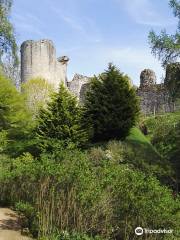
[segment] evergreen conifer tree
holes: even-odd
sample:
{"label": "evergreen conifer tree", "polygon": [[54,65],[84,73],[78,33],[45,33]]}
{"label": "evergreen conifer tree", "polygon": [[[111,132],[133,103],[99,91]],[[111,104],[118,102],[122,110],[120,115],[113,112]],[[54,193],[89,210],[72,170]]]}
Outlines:
{"label": "evergreen conifer tree", "polygon": [[128,135],[129,131],[135,124],[139,114],[139,104],[134,88],[131,86],[129,77],[120,72],[113,64],[109,64],[108,70],[97,77],[94,77],[91,82],[90,89],[87,93],[86,97],[85,106],[84,120],[89,122],[92,127],[92,134],[94,141],[97,141],[113,139],[124,139]]}
{"label": "evergreen conifer tree", "polygon": [[61,84],[58,93],[54,93],[50,102],[48,103],[46,108],[40,110],[38,118],[38,125],[37,132],[38,136],[43,143],[47,145],[47,147],[52,147],[56,145],[61,142],[63,145],[67,145],[71,143],[77,146],[82,146],[86,143],[88,136],[85,128],[83,128],[82,119],[82,108],[78,105],[76,97],[75,97],[65,88],[63,84]]}

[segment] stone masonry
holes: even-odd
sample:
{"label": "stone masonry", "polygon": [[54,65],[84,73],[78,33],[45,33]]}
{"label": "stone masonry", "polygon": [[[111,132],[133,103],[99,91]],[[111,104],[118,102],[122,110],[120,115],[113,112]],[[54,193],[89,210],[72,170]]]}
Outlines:
{"label": "stone masonry", "polygon": [[[76,73],[72,81],[67,82],[67,65],[69,58],[65,56],[56,59],[56,51],[53,42],[49,40],[41,40],[37,41],[29,40],[24,42],[21,46],[21,82],[23,83],[33,78],[41,77],[47,80],[50,84],[54,85],[56,91],[58,89],[60,82],[63,82],[68,88],[78,99],[81,103],[84,102],[85,93],[89,87],[90,78]],[[165,84],[156,84],[156,76],[154,72],[150,69],[146,69],[141,72],[140,77],[140,87],[136,90],[138,95],[140,99],[141,110],[144,114],[148,114],[166,112],[170,112],[174,110],[174,105]]]}
{"label": "stone masonry", "polygon": [[56,51],[52,41],[48,40],[43,40],[37,41],[29,40],[22,43],[21,48],[21,82],[24,83],[33,78],[35,78],[40,77],[45,79],[57,89],[59,85],[60,81],[66,84],[67,78],[67,64],[69,60],[68,57],[64,56],[60,58],[56,59]]}
{"label": "stone masonry", "polygon": [[156,76],[154,72],[150,69],[146,69],[141,72],[140,77],[140,86],[137,90],[137,94],[140,98],[141,111],[145,114],[152,114],[160,113],[169,112],[173,111],[173,106],[174,106],[168,91],[165,85],[163,84],[156,84]]}
{"label": "stone masonry", "polygon": [[78,74],[75,74],[72,80],[73,81],[68,82],[68,87],[71,92],[78,98],[81,103],[84,102],[85,94],[87,90],[89,85],[90,79],[89,77]]}

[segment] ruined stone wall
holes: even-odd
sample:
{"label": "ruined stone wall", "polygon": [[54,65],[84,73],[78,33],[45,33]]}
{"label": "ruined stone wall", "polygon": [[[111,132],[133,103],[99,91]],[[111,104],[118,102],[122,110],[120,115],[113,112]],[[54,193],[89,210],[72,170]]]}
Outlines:
{"label": "ruined stone wall", "polygon": [[144,114],[153,114],[159,113],[172,112],[174,109],[174,105],[171,98],[169,93],[165,85],[163,84],[156,84],[156,77],[155,72],[149,69],[146,69],[141,72],[140,79],[140,86],[137,90],[137,94],[140,98],[140,102],[141,110]]}
{"label": "ruined stone wall", "polygon": [[75,74],[73,79],[71,80],[73,81],[68,82],[68,87],[71,92],[78,98],[81,103],[85,100],[85,95],[87,90],[88,90],[90,78],[79,74]]}
{"label": "ruined stone wall", "polygon": [[[140,86],[137,90],[137,95],[138,95],[140,99],[140,103],[141,111],[145,114],[154,114],[168,112],[172,112],[174,109],[174,104],[173,104],[171,99],[169,93],[164,84],[156,84],[156,77],[155,72],[149,69],[146,69],[141,72],[140,77]],[[87,91],[89,87],[90,82],[90,78],[82,75],[76,74],[75,75],[72,81],[68,83],[68,87],[69,89],[79,100],[82,104],[84,102],[85,94]]]}
{"label": "ruined stone wall", "polygon": [[[60,82],[63,82],[69,89],[79,100],[82,104],[83,101],[84,103],[85,95],[89,87],[90,78],[82,75],[76,74],[71,82],[67,82],[67,65],[69,58],[65,56],[56,59],[56,51],[52,41],[48,40],[41,40],[37,41],[29,40],[24,42],[21,46],[21,81],[22,83],[26,82],[30,79],[40,77],[46,79],[48,83],[52,84],[56,90],[58,89]],[[166,84],[156,84],[156,76],[154,72],[150,69],[146,69],[141,72],[140,77],[140,86],[137,90],[137,94],[140,98],[141,110],[144,114],[148,114],[164,112],[170,112],[174,110],[174,105],[171,98],[166,86],[169,79],[168,74],[166,74]]]}
{"label": "ruined stone wall", "polygon": [[137,94],[140,98],[140,103],[141,111],[145,114],[154,114],[159,113],[172,112],[174,107],[168,92],[163,86],[157,84],[157,85],[151,88],[147,89],[137,89]]}
{"label": "ruined stone wall", "polygon": [[67,57],[63,57],[57,60],[56,57],[56,51],[52,41],[48,40],[43,40],[37,41],[29,40],[24,42],[21,46],[21,82],[23,83],[33,78],[41,77],[45,79],[57,89],[59,85],[60,81],[66,83],[67,79],[66,75],[67,63],[69,59]]}

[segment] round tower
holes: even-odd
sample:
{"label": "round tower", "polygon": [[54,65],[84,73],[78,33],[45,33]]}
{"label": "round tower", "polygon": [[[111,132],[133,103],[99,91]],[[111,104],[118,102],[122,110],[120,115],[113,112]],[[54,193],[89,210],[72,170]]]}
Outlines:
{"label": "round tower", "polygon": [[50,40],[41,40],[37,41],[29,40],[22,43],[21,48],[21,81],[22,83],[26,82],[31,79],[34,78],[40,77],[45,79],[57,89],[61,81],[62,82],[66,83],[66,76],[67,60],[65,63],[61,64],[56,58],[56,51],[53,42]]}
{"label": "round tower", "polygon": [[140,77],[140,88],[147,88],[152,86],[156,84],[156,76],[154,71],[150,69],[145,69],[141,72]]}

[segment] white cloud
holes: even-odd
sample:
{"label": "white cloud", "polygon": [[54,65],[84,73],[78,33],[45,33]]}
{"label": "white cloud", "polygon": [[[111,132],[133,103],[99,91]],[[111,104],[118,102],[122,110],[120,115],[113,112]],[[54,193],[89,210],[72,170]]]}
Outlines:
{"label": "white cloud", "polygon": [[[174,18],[167,18],[167,17],[162,15],[160,12],[161,9],[156,9],[155,5],[153,5],[152,1],[148,0],[117,0],[121,5],[122,7],[122,3],[127,12],[131,18],[135,20],[136,23],[144,25],[155,26],[164,27],[174,25],[176,24],[176,22]],[[164,4],[168,4],[167,2]]]}

